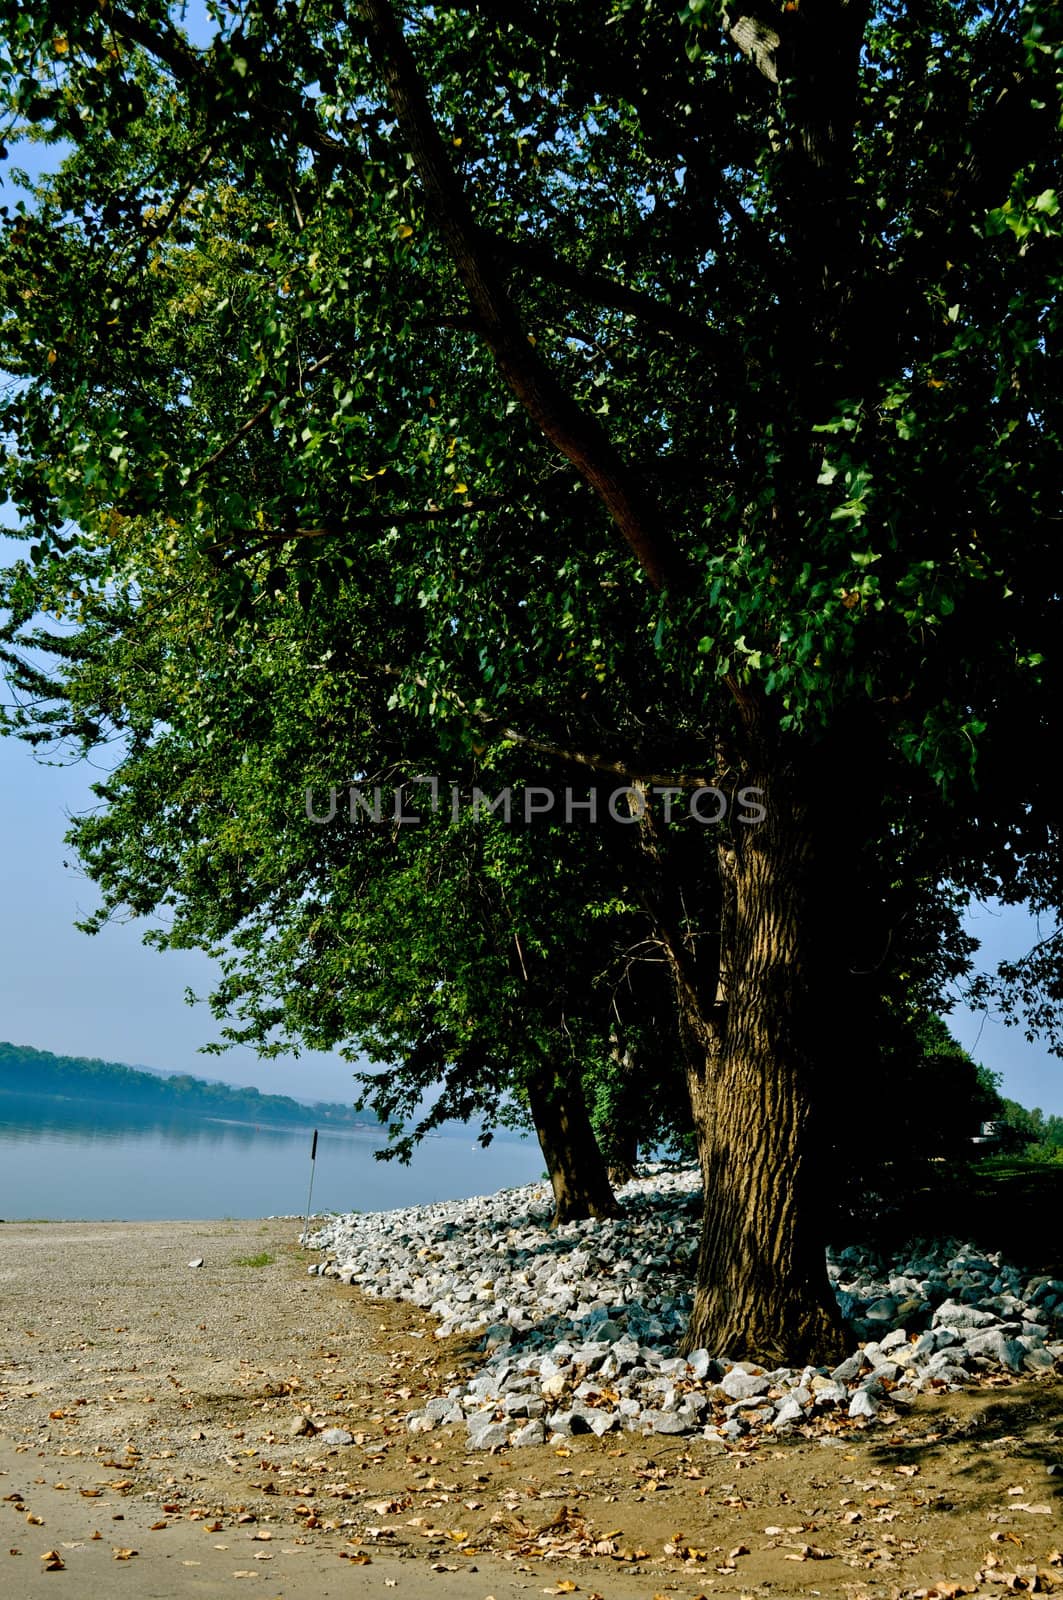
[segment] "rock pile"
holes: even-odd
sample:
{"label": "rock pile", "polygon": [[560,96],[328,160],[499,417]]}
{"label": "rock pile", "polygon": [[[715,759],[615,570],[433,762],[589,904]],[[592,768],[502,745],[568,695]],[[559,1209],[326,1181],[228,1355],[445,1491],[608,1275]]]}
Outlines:
{"label": "rock pile", "polygon": [[725,1442],[764,1428],[777,1434],[834,1415],[869,1420],[919,1391],[957,1388],[990,1371],[1039,1374],[1063,1358],[1063,1280],[1025,1275],[1014,1266],[955,1241],[918,1243],[893,1262],[856,1246],[828,1255],[828,1272],[855,1339],[853,1353],[836,1368],[772,1369],[717,1358],[703,1349],[682,1357],[675,1353],[689,1316],[700,1186],[697,1172],[655,1168],[621,1190],[622,1217],[547,1228],[553,1208],[548,1189],[535,1185],[486,1197],[333,1219],[309,1241],[326,1259],[308,1270],[356,1284],[371,1296],[408,1300],[440,1318],[436,1336],[482,1331],[485,1361],[478,1374],[408,1416],[411,1432],[462,1424],[473,1448],[542,1444],[582,1432],[696,1433]]}

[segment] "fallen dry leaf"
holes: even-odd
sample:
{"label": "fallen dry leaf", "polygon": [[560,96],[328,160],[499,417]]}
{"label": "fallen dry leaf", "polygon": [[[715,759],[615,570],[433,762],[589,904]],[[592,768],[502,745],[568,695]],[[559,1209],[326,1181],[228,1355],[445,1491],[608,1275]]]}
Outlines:
{"label": "fallen dry leaf", "polygon": [[112,1553],[114,1559],[121,1561],[128,1561],[140,1552],[132,1548],[113,1548]]}
{"label": "fallen dry leaf", "polygon": [[58,1571],[65,1570],[65,1563],[58,1551],[53,1549],[43,1554],[40,1559],[45,1563],[43,1570],[48,1571]]}

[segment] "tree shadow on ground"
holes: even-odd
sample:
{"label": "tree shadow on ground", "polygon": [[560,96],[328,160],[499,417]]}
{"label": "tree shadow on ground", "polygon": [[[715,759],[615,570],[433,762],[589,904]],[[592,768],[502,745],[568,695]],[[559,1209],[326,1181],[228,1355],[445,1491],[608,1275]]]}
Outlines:
{"label": "tree shadow on ground", "polygon": [[[1006,1511],[1008,1503],[1001,1479],[1007,1475],[1008,1486],[1023,1483],[1022,1503],[1050,1504],[1052,1516],[1018,1514],[1041,1531],[1057,1530],[1063,1510],[1063,1383],[1048,1377],[990,1390],[970,1390],[950,1395],[926,1410],[917,1407],[902,1431],[870,1445],[871,1460],[889,1471],[915,1466],[928,1476],[936,1470],[963,1490],[965,1506],[974,1514]],[[951,1510],[946,1497],[930,1504],[932,1509]]]}

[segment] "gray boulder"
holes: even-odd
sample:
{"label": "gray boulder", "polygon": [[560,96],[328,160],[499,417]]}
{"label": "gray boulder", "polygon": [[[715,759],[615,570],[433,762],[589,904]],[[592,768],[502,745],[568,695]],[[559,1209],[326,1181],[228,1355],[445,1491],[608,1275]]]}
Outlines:
{"label": "gray boulder", "polygon": [[999,1328],[991,1328],[972,1334],[965,1339],[964,1348],[972,1356],[985,1358],[998,1363],[1013,1372],[1022,1372],[1027,1351],[1017,1340],[1007,1338]]}
{"label": "gray boulder", "polygon": [[976,1306],[947,1299],[934,1312],[931,1320],[933,1328],[944,1327],[960,1330],[972,1330],[993,1326],[999,1323],[999,1318],[992,1312],[979,1310]]}
{"label": "gray boulder", "polygon": [[533,1419],[515,1431],[508,1440],[512,1446],[518,1448],[546,1444],[546,1430],[541,1420]]}
{"label": "gray boulder", "polygon": [[748,1399],[766,1393],[770,1386],[767,1377],[750,1374],[740,1367],[735,1367],[720,1380],[719,1386],[727,1396],[734,1400]]}
{"label": "gray boulder", "polygon": [[481,1426],[474,1429],[472,1419],[469,1421],[469,1444],[471,1448],[487,1450],[503,1446],[509,1442],[509,1435],[507,1427],[504,1423],[487,1421]]}

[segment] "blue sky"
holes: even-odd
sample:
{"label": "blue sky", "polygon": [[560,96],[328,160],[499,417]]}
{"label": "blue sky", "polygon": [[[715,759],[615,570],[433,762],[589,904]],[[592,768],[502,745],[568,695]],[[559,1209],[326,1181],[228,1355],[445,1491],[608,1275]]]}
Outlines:
{"label": "blue sky", "polygon": [[[1002,1093],[1029,1107],[1039,1106],[1044,1112],[1063,1115],[1063,1061],[1052,1055],[1038,1042],[1027,1042],[1020,1027],[1006,1027],[993,1014],[975,1013],[959,1004],[947,1019],[954,1036],[976,1059],[1003,1075]],[[976,960],[979,966],[990,970],[1002,959],[1020,956],[1051,931],[1055,923],[1039,922],[1023,907],[976,904],[968,912],[967,927],[981,945]]]}
{"label": "blue sky", "polygon": [[86,764],[61,769],[40,765],[26,745],[0,737],[0,942],[0,1039],[58,1052],[194,1073],[304,1098],[351,1102],[355,1094],[350,1066],[337,1057],[309,1053],[297,1060],[260,1061],[250,1050],[235,1050],[222,1057],[196,1055],[200,1045],[218,1037],[218,1028],[206,1005],[191,1007],[183,999],[187,986],[202,993],[210,987],[214,964],[199,952],[158,952],[143,946],[140,935],[148,924],[115,924],[90,937],[75,930],[74,919],[97,902],[94,886],[80,873],[74,856],[62,842],[70,814],[89,809],[94,802],[89,786],[96,775]]}

